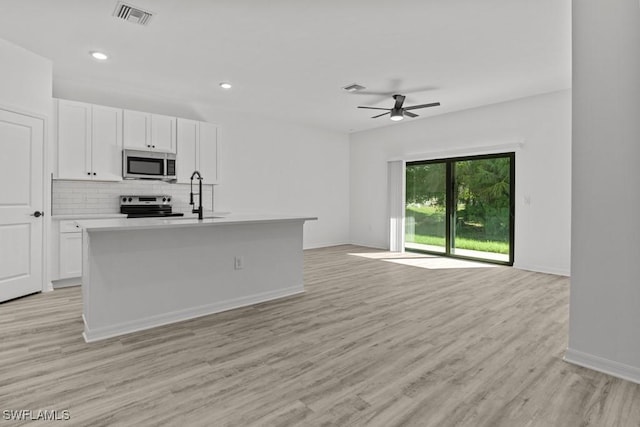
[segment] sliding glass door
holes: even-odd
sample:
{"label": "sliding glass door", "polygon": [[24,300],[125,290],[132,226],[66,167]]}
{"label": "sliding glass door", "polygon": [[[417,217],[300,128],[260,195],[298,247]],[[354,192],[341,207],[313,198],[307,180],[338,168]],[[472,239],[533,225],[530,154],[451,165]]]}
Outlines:
{"label": "sliding glass door", "polygon": [[513,265],[514,185],[515,157],[513,153],[500,154],[408,163],[406,168],[405,249],[428,252],[465,258],[470,258]]}
{"label": "sliding glass door", "polygon": [[405,248],[442,253],[446,253],[446,205],[447,197],[446,174],[447,169],[446,163],[438,161],[407,165],[406,170],[405,241]]}

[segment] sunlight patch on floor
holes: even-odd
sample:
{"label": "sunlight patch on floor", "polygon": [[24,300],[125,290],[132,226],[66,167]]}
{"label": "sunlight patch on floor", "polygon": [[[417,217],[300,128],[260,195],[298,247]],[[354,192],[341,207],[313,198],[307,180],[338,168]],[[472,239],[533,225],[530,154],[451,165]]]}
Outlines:
{"label": "sunlight patch on floor", "polygon": [[490,264],[466,260],[442,257],[435,255],[420,254],[407,252],[402,253],[398,252],[372,252],[368,253],[350,253],[349,255],[372,259],[415,267],[430,269],[454,269],[477,268],[495,268],[499,266]]}

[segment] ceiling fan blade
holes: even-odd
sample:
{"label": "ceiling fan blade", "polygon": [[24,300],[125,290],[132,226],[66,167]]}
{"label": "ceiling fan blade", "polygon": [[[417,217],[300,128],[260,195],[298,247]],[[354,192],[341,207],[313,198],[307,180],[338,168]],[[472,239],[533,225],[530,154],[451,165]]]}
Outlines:
{"label": "ceiling fan blade", "polygon": [[384,116],[391,113],[389,112],[391,111],[388,112],[374,116],[371,118],[376,118]]}
{"label": "ceiling fan blade", "polygon": [[404,111],[404,115],[405,115],[412,118],[418,117],[418,115],[409,111],[406,111],[406,108]]}
{"label": "ceiling fan blade", "polygon": [[405,97],[406,96],[400,95],[394,95],[395,103],[394,109],[398,109],[402,108],[402,104],[404,103]]}
{"label": "ceiling fan blade", "polygon": [[424,104],[407,107],[404,108],[405,112],[407,110],[410,110],[424,108],[436,106],[438,106],[441,104],[438,102],[434,102],[436,103]]}
{"label": "ceiling fan blade", "polygon": [[389,111],[392,109],[386,108],[371,107],[365,106],[358,106],[357,108],[367,109],[384,110]]}

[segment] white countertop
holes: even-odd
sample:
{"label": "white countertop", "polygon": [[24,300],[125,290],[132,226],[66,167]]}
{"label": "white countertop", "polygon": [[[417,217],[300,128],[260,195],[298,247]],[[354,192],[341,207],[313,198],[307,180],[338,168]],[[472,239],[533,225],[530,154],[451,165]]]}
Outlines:
{"label": "white countertop", "polygon": [[168,218],[134,218],[91,219],[79,220],[76,222],[85,230],[89,232],[104,231],[169,228],[191,227],[224,225],[296,221],[302,221],[317,220],[317,217],[288,216],[278,215],[256,214],[252,215],[231,215],[224,217],[205,217],[202,221],[195,218],[172,217]]}
{"label": "white countertop", "polygon": [[52,220],[71,220],[94,219],[98,219],[119,218],[126,218],[126,214],[117,213],[101,214],[91,214],[72,214],[52,215]]}
{"label": "white countertop", "polygon": [[[205,218],[222,217],[227,217],[231,215],[231,212],[227,211],[218,211],[204,210],[203,213],[203,217]],[[185,219],[188,218],[196,218],[196,220],[198,215],[197,213],[193,214],[191,210],[187,211],[175,211],[173,212],[179,213],[183,213]]]}

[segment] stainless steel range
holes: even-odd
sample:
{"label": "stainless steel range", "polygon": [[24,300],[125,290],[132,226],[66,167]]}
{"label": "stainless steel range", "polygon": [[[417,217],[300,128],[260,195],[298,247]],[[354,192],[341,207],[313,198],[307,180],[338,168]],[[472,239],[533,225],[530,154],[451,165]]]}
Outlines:
{"label": "stainless steel range", "polygon": [[120,213],[127,214],[127,218],[160,217],[172,217],[183,216],[183,213],[177,213],[172,211],[171,196],[167,195],[122,195],[120,198]]}

